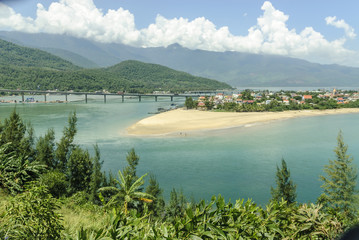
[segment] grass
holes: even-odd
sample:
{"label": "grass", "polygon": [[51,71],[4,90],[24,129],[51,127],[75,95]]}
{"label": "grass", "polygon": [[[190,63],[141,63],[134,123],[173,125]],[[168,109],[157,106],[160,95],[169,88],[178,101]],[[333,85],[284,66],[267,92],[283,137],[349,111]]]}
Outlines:
{"label": "grass", "polygon": [[[74,200],[75,198],[60,199],[60,208],[58,211],[62,216],[62,223],[65,229],[63,232],[71,236],[75,236],[76,232],[82,228],[86,229],[90,229],[97,230],[107,225],[110,221],[110,215],[104,211],[101,207],[88,203],[80,204]],[[6,205],[10,202],[11,196],[5,193],[0,189],[0,223],[2,218],[6,212]]]}
{"label": "grass", "polygon": [[90,229],[97,230],[106,226],[109,222],[109,214],[104,212],[103,210],[98,207],[92,205],[86,206],[76,206],[75,208],[66,204],[61,207],[59,212],[63,217],[63,223],[66,233],[73,236],[75,235],[76,231],[82,228],[86,229]]}
{"label": "grass", "polygon": [[5,213],[5,208],[6,204],[9,200],[9,196],[0,189],[0,215],[1,217],[2,213]]}

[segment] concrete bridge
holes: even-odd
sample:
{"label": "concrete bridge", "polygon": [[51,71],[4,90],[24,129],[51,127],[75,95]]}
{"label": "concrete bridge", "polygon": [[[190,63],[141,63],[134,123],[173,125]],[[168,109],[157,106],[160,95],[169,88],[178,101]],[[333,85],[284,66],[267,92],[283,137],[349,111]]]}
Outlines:
{"label": "concrete bridge", "polygon": [[174,98],[189,98],[187,97],[197,98],[201,96],[214,96],[216,93],[216,91],[196,91],[192,93],[180,94],[151,94],[129,93],[114,93],[92,92],[84,92],[62,91],[52,91],[30,90],[20,90],[4,89],[0,89],[0,92],[12,93],[16,93],[21,94],[22,98],[22,102],[24,102],[24,94],[39,95],[44,95],[44,100],[46,103],[48,94],[55,95],[65,95],[65,101],[69,100],[68,99],[68,95],[84,95],[86,104],[87,103],[89,95],[103,96],[105,104],[107,100],[107,96],[122,96],[122,101],[123,103],[126,97],[137,97],[140,103],[143,97],[152,97],[157,101],[159,97],[168,97],[172,102]]}

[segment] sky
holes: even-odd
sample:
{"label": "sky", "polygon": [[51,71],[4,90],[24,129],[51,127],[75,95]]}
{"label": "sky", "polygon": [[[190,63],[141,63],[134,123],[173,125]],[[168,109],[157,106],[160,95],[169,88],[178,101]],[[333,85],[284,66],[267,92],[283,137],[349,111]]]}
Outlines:
{"label": "sky", "polygon": [[359,45],[357,33],[359,29],[359,1],[355,0],[338,1],[334,0],[272,0],[268,1],[258,0],[55,0],[0,0],[0,30],[35,33],[42,32],[56,34],[64,34],[76,37],[107,43],[119,43],[137,47],[166,47],[172,44],[177,43],[187,48],[221,52],[226,51],[232,51],[262,54],[273,54],[303,59],[308,61],[326,64],[336,64],[359,67]]}

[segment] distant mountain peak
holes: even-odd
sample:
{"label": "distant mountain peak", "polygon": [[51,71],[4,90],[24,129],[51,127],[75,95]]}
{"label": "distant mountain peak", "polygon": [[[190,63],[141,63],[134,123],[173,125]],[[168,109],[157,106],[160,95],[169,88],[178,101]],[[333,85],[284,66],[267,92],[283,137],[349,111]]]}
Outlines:
{"label": "distant mountain peak", "polygon": [[175,43],[170,45],[169,45],[165,48],[170,49],[183,49],[183,48],[179,43]]}

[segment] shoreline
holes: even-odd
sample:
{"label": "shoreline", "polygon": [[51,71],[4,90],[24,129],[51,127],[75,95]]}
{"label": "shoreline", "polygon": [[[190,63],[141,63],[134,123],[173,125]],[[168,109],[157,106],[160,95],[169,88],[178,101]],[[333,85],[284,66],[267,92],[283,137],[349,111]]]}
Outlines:
{"label": "shoreline", "polygon": [[359,113],[359,108],[343,108],[339,109],[315,110],[297,110],[278,112],[216,112],[192,110],[177,109],[151,116],[141,120],[127,128],[127,134],[133,136],[148,136],[181,135],[185,135],[190,132],[217,130],[244,126],[250,124],[267,123],[273,121],[302,117],[320,116],[338,114]]}

